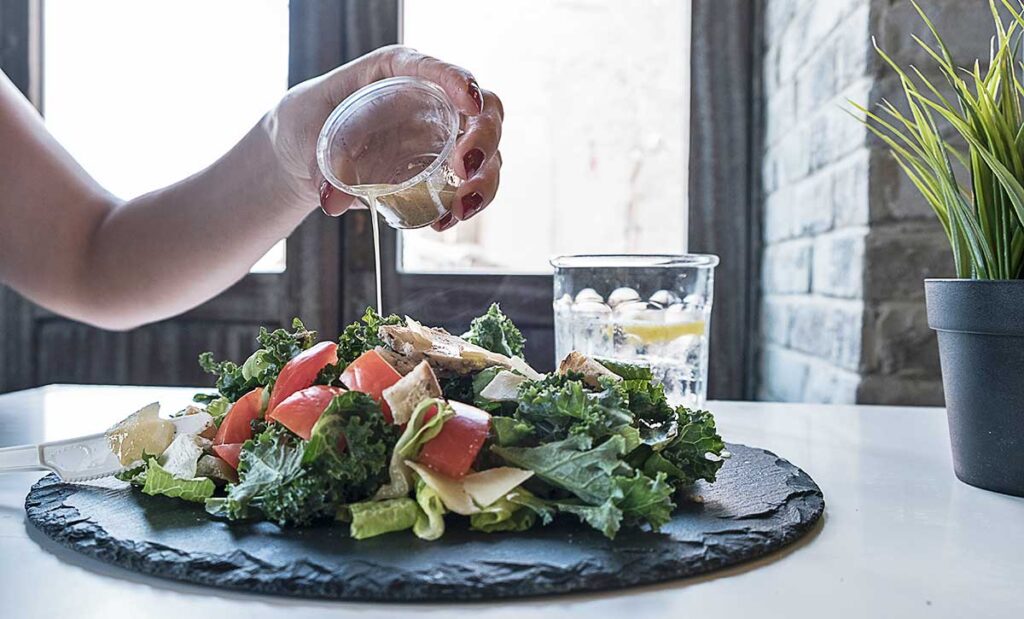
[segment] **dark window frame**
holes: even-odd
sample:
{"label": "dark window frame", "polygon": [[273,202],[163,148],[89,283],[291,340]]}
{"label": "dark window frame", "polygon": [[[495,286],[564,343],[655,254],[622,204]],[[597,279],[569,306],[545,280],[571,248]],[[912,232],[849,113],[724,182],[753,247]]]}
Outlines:
{"label": "dark window frame", "polygon": [[[717,253],[724,258],[716,273],[718,297],[712,321],[710,395],[723,400],[753,398],[760,264],[760,101],[762,0],[692,0],[691,103],[689,215],[690,251]],[[248,275],[237,287],[242,295],[219,297],[185,315],[184,319],[212,320],[255,307],[259,310],[246,316],[266,323],[284,323],[292,315],[300,315],[325,333],[335,333],[343,324],[357,318],[373,296],[373,268],[368,215],[352,212],[337,222],[311,216],[294,234],[287,248],[287,277],[263,274]],[[386,307],[456,331],[492,300],[498,300],[530,337],[529,355],[540,367],[550,367],[553,362],[551,276],[402,273],[398,268],[396,232],[383,228],[384,290]],[[343,0],[328,3],[315,0],[291,0],[289,79],[291,85],[329,70],[370,50],[400,41],[401,0]],[[0,0],[0,67],[33,102],[39,105],[39,45],[42,30],[34,30],[42,0]],[[11,292],[0,287],[0,328],[15,335],[0,342],[0,391],[34,385],[32,326],[36,320],[60,320],[51,314],[35,309]]]}

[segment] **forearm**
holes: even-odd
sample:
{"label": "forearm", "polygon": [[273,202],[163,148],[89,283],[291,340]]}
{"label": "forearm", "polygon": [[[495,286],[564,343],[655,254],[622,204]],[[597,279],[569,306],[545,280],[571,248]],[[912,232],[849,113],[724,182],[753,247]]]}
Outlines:
{"label": "forearm", "polygon": [[259,123],[234,148],[208,168],[176,184],[110,208],[88,236],[72,306],[62,310],[80,319],[107,328],[125,328],[175,315],[205,301],[244,276],[252,265],[275,243],[289,234],[315,203],[315,197],[299,191],[279,163],[264,126]]}

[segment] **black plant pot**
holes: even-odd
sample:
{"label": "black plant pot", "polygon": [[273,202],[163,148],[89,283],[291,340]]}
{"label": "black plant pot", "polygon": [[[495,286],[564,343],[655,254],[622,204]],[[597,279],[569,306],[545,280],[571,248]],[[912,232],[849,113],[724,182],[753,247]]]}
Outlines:
{"label": "black plant pot", "polygon": [[928,279],[925,285],[929,326],[937,332],[954,467],[957,478],[970,485],[1011,495],[1024,496],[1024,280],[1006,280],[988,281],[952,279]]}

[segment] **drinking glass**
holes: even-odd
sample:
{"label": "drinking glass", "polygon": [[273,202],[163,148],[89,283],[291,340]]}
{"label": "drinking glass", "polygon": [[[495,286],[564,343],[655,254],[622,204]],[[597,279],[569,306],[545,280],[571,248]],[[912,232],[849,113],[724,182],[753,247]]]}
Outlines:
{"label": "drinking glass", "polygon": [[554,267],[554,302],[556,362],[573,350],[591,356],[647,365],[664,385],[669,404],[701,407],[706,399],[710,318],[712,309],[714,268],[720,260],[715,255],[686,254],[682,255],[576,255],[555,257],[551,262]]}

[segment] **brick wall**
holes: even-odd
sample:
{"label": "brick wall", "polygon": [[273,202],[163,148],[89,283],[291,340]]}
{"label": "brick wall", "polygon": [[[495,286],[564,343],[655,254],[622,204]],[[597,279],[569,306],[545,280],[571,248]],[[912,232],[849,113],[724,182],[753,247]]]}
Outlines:
{"label": "brick wall", "polygon": [[[762,161],[764,204],[764,240],[759,398],[791,401],[934,404],[943,401],[935,339],[926,322],[922,279],[953,274],[947,241],[929,208],[901,173],[882,144],[848,114],[849,101],[900,100],[898,83],[875,56],[871,36],[899,62],[931,66],[909,36],[913,33],[926,38],[926,31],[908,0],[767,0],[765,15],[764,82],[765,149]],[[986,0],[925,0],[921,3],[959,59],[967,61],[987,52],[992,27]]]}

